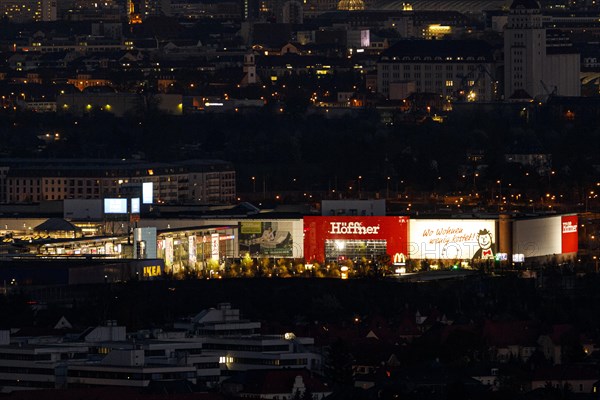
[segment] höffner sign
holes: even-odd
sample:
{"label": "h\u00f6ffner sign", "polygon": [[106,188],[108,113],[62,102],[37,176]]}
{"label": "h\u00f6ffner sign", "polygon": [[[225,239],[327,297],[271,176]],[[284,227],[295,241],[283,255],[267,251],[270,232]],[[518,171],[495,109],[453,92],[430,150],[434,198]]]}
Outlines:
{"label": "h\u00f6ffner sign", "polygon": [[361,222],[330,222],[330,229],[327,233],[334,234],[339,234],[362,235],[377,235],[381,227],[380,225],[372,226],[363,226]]}

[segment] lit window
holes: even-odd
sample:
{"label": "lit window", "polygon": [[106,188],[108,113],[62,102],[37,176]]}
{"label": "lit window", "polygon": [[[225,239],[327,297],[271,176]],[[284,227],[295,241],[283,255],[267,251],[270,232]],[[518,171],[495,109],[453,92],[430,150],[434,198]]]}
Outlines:
{"label": "lit window", "polygon": [[445,87],[453,87],[453,81],[451,80],[447,80],[445,85],[447,86]]}

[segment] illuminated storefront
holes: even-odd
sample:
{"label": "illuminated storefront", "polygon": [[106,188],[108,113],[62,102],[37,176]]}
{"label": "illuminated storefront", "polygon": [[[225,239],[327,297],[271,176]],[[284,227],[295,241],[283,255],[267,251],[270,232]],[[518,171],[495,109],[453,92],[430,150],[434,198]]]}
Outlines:
{"label": "illuminated storefront", "polygon": [[408,253],[408,229],[409,217],[304,217],[304,230],[305,236],[304,240],[305,258],[307,262],[342,261],[347,259],[352,260],[357,260],[361,258],[373,259],[387,254],[404,258]]}
{"label": "illuminated storefront", "polygon": [[166,272],[175,274],[187,271],[197,272],[207,269],[222,269],[226,261],[239,257],[238,242],[236,234],[238,226],[204,226],[195,228],[183,228],[158,231],[157,240],[157,257],[164,260]]}

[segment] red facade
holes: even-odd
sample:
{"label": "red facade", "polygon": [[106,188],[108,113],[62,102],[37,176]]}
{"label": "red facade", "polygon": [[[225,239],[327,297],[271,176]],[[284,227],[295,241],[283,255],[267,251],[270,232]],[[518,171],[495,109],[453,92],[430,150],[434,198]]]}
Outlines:
{"label": "red facade", "polygon": [[409,217],[400,216],[390,217],[349,217],[345,216],[335,217],[304,217],[304,254],[307,262],[325,262],[325,240],[386,240],[387,254],[392,258],[396,254],[400,254],[408,258],[408,227]]}
{"label": "red facade", "polygon": [[562,216],[561,222],[562,236],[562,253],[572,253],[578,251],[578,219],[577,215],[570,215],[568,216]]}

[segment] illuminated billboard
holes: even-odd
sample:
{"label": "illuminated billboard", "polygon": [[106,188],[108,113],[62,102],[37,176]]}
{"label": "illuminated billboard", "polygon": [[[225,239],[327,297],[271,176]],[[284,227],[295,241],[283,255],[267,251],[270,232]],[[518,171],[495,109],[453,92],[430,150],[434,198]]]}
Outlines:
{"label": "illuminated billboard", "polygon": [[134,214],[139,214],[140,212],[140,198],[131,198],[131,213]]}
{"label": "illuminated billboard", "polygon": [[142,184],[142,203],[145,204],[152,204],[153,202],[153,182],[145,182],[143,183]]}
{"label": "illuminated billboard", "polygon": [[240,250],[242,253],[246,252],[253,255],[259,254],[286,257],[294,257],[294,221],[272,220],[268,221],[244,221],[239,223],[239,238]]}
{"label": "illuminated billboard", "polygon": [[430,259],[435,260],[442,259],[455,260],[459,259],[486,260],[495,260],[497,249],[496,220],[490,219],[473,220],[457,219],[446,219],[416,220],[412,219],[410,223],[408,251],[410,258],[417,259]]}
{"label": "illuminated billboard", "polygon": [[104,214],[127,214],[127,199],[123,198],[104,198]]}

